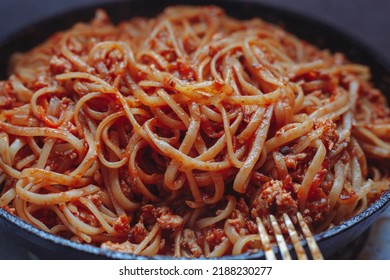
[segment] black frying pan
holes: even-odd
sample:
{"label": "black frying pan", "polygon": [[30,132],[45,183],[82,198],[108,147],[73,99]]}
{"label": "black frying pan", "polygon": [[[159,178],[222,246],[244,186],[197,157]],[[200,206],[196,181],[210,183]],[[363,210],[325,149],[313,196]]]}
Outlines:
{"label": "black frying pan", "polygon": [[[344,53],[351,61],[367,65],[371,68],[374,85],[382,90],[390,101],[390,64],[377,54],[349,36],[313,19],[284,10],[267,6],[251,1],[230,1],[216,0],[211,3],[221,6],[232,16],[243,19],[257,17],[277,24],[289,31],[317,46]],[[115,23],[136,16],[156,16],[165,6],[177,4],[186,4],[201,5],[210,4],[210,1],[200,0],[187,1],[171,0],[150,1],[144,0],[134,0],[107,3],[97,6],[85,8],[62,14],[43,21],[28,27],[12,37],[6,42],[0,43],[0,79],[7,79],[7,65],[10,55],[16,51],[27,51],[57,31],[71,27],[77,21],[89,21],[94,15],[96,8],[104,8]],[[90,245],[76,243],[47,233],[36,228],[1,209],[0,210],[0,225],[10,237],[42,258],[55,259],[148,259],[144,257],[101,249]],[[325,257],[329,257],[339,249],[344,247],[363,233],[390,204],[390,190],[365,211],[342,224],[320,234],[316,235],[316,239]],[[251,259],[264,258],[263,252],[258,252],[232,256],[226,256],[221,259]],[[169,259],[173,257],[155,256],[150,259]]]}

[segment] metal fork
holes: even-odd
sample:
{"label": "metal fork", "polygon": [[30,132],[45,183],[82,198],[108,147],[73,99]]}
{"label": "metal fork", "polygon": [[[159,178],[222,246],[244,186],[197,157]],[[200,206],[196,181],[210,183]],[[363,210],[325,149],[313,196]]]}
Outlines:
{"label": "metal fork", "polygon": [[[298,221],[303,235],[307,242],[309,250],[313,259],[318,260],[322,260],[323,258],[322,254],[309,228],[302,215],[299,211],[297,214]],[[307,260],[308,257],[301,243],[301,241],[297,231],[294,226],[289,216],[284,212],[283,217],[286,226],[288,230],[289,235],[297,256],[298,260]],[[282,259],[287,260],[291,260],[292,258],[281,230],[276,218],[272,215],[269,216],[276,240]],[[276,256],[273,250],[273,245],[270,240],[269,236],[261,219],[257,216],[256,220],[258,228],[260,240],[262,244],[266,259],[271,260],[277,260]]]}

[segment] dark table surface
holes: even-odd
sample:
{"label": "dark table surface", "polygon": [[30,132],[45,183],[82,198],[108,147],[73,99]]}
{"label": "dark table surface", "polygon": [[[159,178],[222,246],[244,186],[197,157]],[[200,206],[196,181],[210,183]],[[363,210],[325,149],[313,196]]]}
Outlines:
{"label": "dark table surface", "polygon": [[[390,10],[390,0],[384,0],[270,0],[257,0],[259,2],[291,10],[312,17],[329,24],[354,37],[378,53],[390,62],[390,18],[388,14]],[[13,33],[30,24],[40,19],[79,7],[106,2],[110,0],[0,0],[0,42],[4,40]],[[0,228],[0,259],[8,259],[31,258],[31,255],[22,248],[15,244],[2,238],[2,233]],[[366,247],[360,257],[366,258],[381,258],[390,259],[390,253],[386,251],[380,256],[371,254],[371,249]],[[389,228],[388,222],[390,214],[388,210],[381,220],[387,220],[386,232]],[[383,236],[385,239],[383,244],[390,244],[389,237]],[[380,244],[373,244],[370,240],[367,244],[374,247]]]}

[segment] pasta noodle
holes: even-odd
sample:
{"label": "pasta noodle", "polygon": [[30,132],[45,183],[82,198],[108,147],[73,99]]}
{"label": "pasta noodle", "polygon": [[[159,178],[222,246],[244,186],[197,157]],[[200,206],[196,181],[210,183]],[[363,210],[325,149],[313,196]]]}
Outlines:
{"label": "pasta noodle", "polygon": [[[102,9],[90,23],[78,23],[70,29],[55,34],[31,51],[14,55],[11,61],[9,79],[0,82],[0,207],[45,231],[71,240],[129,253],[151,256],[157,254],[185,257],[216,257],[262,249],[256,222],[257,216],[266,219],[272,213],[283,225],[283,212],[294,218],[299,210],[314,232],[320,232],[340,223],[364,210],[384,192],[389,189],[390,147],[390,110],[382,93],[370,84],[370,73],[367,67],[351,63],[341,54],[319,49],[275,26],[258,19],[240,21],[225,15],[223,10],[215,6],[197,7],[178,6],[168,8],[155,18],[136,18],[113,25]],[[267,230],[272,230],[268,219]]]}

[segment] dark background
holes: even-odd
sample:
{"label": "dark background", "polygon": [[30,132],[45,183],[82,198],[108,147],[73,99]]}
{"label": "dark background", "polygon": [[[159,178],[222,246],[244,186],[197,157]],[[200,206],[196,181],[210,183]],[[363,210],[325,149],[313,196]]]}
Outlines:
{"label": "dark background", "polygon": [[[319,20],[327,23],[349,34],[361,41],[390,60],[390,18],[389,14],[390,8],[390,0],[256,0],[259,2],[291,10],[303,14],[308,15]],[[110,2],[110,0],[0,0],[0,42],[16,31],[40,19],[79,7],[106,2]]]}
{"label": "dark background", "polygon": [[[390,61],[390,0],[251,0],[273,6],[280,7],[302,14],[326,23],[357,39],[388,61]],[[14,33],[39,20],[67,11],[80,7],[114,1],[106,0],[0,0],[0,44]],[[31,258],[32,256],[16,244],[11,240],[5,240],[0,228],[0,259],[8,259]],[[388,255],[383,258],[388,258]]]}

